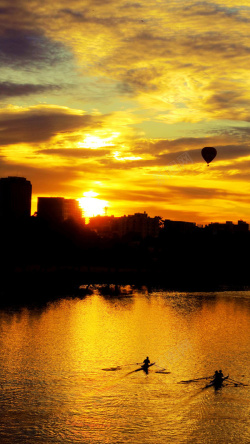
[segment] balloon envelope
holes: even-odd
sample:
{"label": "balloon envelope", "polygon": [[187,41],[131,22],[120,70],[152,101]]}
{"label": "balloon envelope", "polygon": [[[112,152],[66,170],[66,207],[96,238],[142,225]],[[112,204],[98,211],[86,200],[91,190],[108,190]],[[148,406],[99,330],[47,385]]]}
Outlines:
{"label": "balloon envelope", "polygon": [[217,150],[213,147],[204,147],[201,152],[202,154],[202,156],[207,163],[208,164],[215,158],[217,154]]}

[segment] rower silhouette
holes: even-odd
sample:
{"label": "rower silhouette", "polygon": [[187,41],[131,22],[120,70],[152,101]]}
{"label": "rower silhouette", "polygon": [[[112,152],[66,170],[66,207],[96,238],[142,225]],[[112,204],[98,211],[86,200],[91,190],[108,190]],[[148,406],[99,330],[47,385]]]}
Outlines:
{"label": "rower silhouette", "polygon": [[149,357],[145,357],[147,358],[143,361],[143,363],[142,367],[146,374],[148,374],[148,369],[150,362]]}
{"label": "rower silhouette", "polygon": [[215,380],[219,377],[219,374],[218,370],[216,370],[213,376],[214,381]]}
{"label": "rower silhouette", "polygon": [[220,386],[222,385],[224,374],[223,376],[222,370],[217,371],[216,369],[214,376],[213,375],[213,380],[215,385]]}

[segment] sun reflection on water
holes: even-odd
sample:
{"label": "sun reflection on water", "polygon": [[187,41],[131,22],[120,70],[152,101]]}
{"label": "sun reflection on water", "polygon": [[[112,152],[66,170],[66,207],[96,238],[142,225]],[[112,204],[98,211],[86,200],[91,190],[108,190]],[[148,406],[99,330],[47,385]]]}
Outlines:
{"label": "sun reflection on water", "polygon": [[[11,313],[0,311],[0,373],[2,414],[0,420],[0,434],[5,444],[17,444],[22,440],[31,444],[39,442],[65,444],[110,442],[159,444],[184,442],[221,444],[225,442],[246,443],[250,424],[249,415],[250,395],[247,387],[225,387],[216,394],[213,389],[203,390],[204,381],[185,385],[177,383],[182,380],[206,376],[218,368],[238,379],[250,382],[249,357],[250,294],[243,298],[225,297],[218,294],[183,294],[160,292],[141,292],[135,289],[127,295],[102,296],[97,286],[94,292],[82,299],[60,299],[39,310],[23,310]],[[147,354],[155,365],[150,368],[148,376],[142,371],[134,372]],[[169,374],[157,373],[159,367],[168,369]],[[115,371],[102,371],[108,367],[114,367]]]}

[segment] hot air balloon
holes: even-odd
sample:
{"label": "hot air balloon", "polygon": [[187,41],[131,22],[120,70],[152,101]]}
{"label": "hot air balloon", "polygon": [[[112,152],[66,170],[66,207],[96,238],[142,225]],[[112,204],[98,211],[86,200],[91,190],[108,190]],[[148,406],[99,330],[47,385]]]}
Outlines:
{"label": "hot air balloon", "polygon": [[207,163],[207,166],[209,166],[209,163],[215,158],[217,154],[217,150],[213,147],[204,147],[201,152],[202,156]]}

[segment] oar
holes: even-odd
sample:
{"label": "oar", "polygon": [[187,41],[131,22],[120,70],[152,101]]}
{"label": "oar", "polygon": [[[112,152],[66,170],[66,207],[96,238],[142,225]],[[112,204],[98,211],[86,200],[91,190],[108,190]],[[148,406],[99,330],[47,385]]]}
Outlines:
{"label": "oar", "polygon": [[104,368],[101,370],[106,371],[116,371],[121,369],[121,366],[117,366],[117,367]]}
{"label": "oar", "polygon": [[160,366],[156,364],[154,365],[159,368],[159,370],[160,368],[162,372],[163,371],[167,369],[162,366]]}
{"label": "oar", "polygon": [[232,378],[228,378],[228,380],[233,382],[235,384],[244,386],[248,386],[248,384],[245,384],[241,382],[233,380]]}
{"label": "oar", "polygon": [[206,377],[197,378],[189,380],[188,380],[177,382],[180,383],[185,383],[196,382],[202,380],[209,379],[213,378],[213,376],[210,376]]}
{"label": "oar", "polygon": [[[126,374],[124,375],[127,376],[133,373],[138,371],[139,370],[143,370],[141,368],[139,369],[133,370],[129,372]],[[130,364],[133,365],[141,365],[142,367],[143,363],[137,363],[135,364]]]}
{"label": "oar", "polygon": [[143,364],[137,364],[142,366],[141,367],[130,372],[125,375],[126,376],[127,376],[135,372],[142,371],[143,371],[143,370],[147,372],[147,369],[152,366],[156,364],[155,363],[151,363],[148,367],[144,368],[143,369],[144,364],[143,362]]}
{"label": "oar", "polygon": [[156,364],[155,365],[157,368],[158,366],[160,370],[154,372],[157,373],[168,374],[172,372],[166,371],[165,372],[166,368],[163,367]]}
{"label": "oar", "polygon": [[[138,372],[140,370],[144,370],[141,368],[134,370],[126,374],[125,376],[127,376],[135,372]],[[138,365],[139,365],[139,364],[138,363]]]}
{"label": "oar", "polygon": [[143,365],[140,363],[133,363],[131,364],[119,365],[115,367],[105,368],[104,368],[101,370],[108,371],[115,371],[120,370],[124,367],[135,365]]}
{"label": "oar", "polygon": [[156,366],[160,368],[160,370],[155,371],[155,373],[160,374],[167,374],[172,373],[170,371],[166,371],[166,368],[163,368],[159,366],[158,365]]}
{"label": "oar", "polygon": [[142,363],[137,363],[139,362],[135,363],[127,364],[123,365],[123,367],[135,365],[142,365]]}

